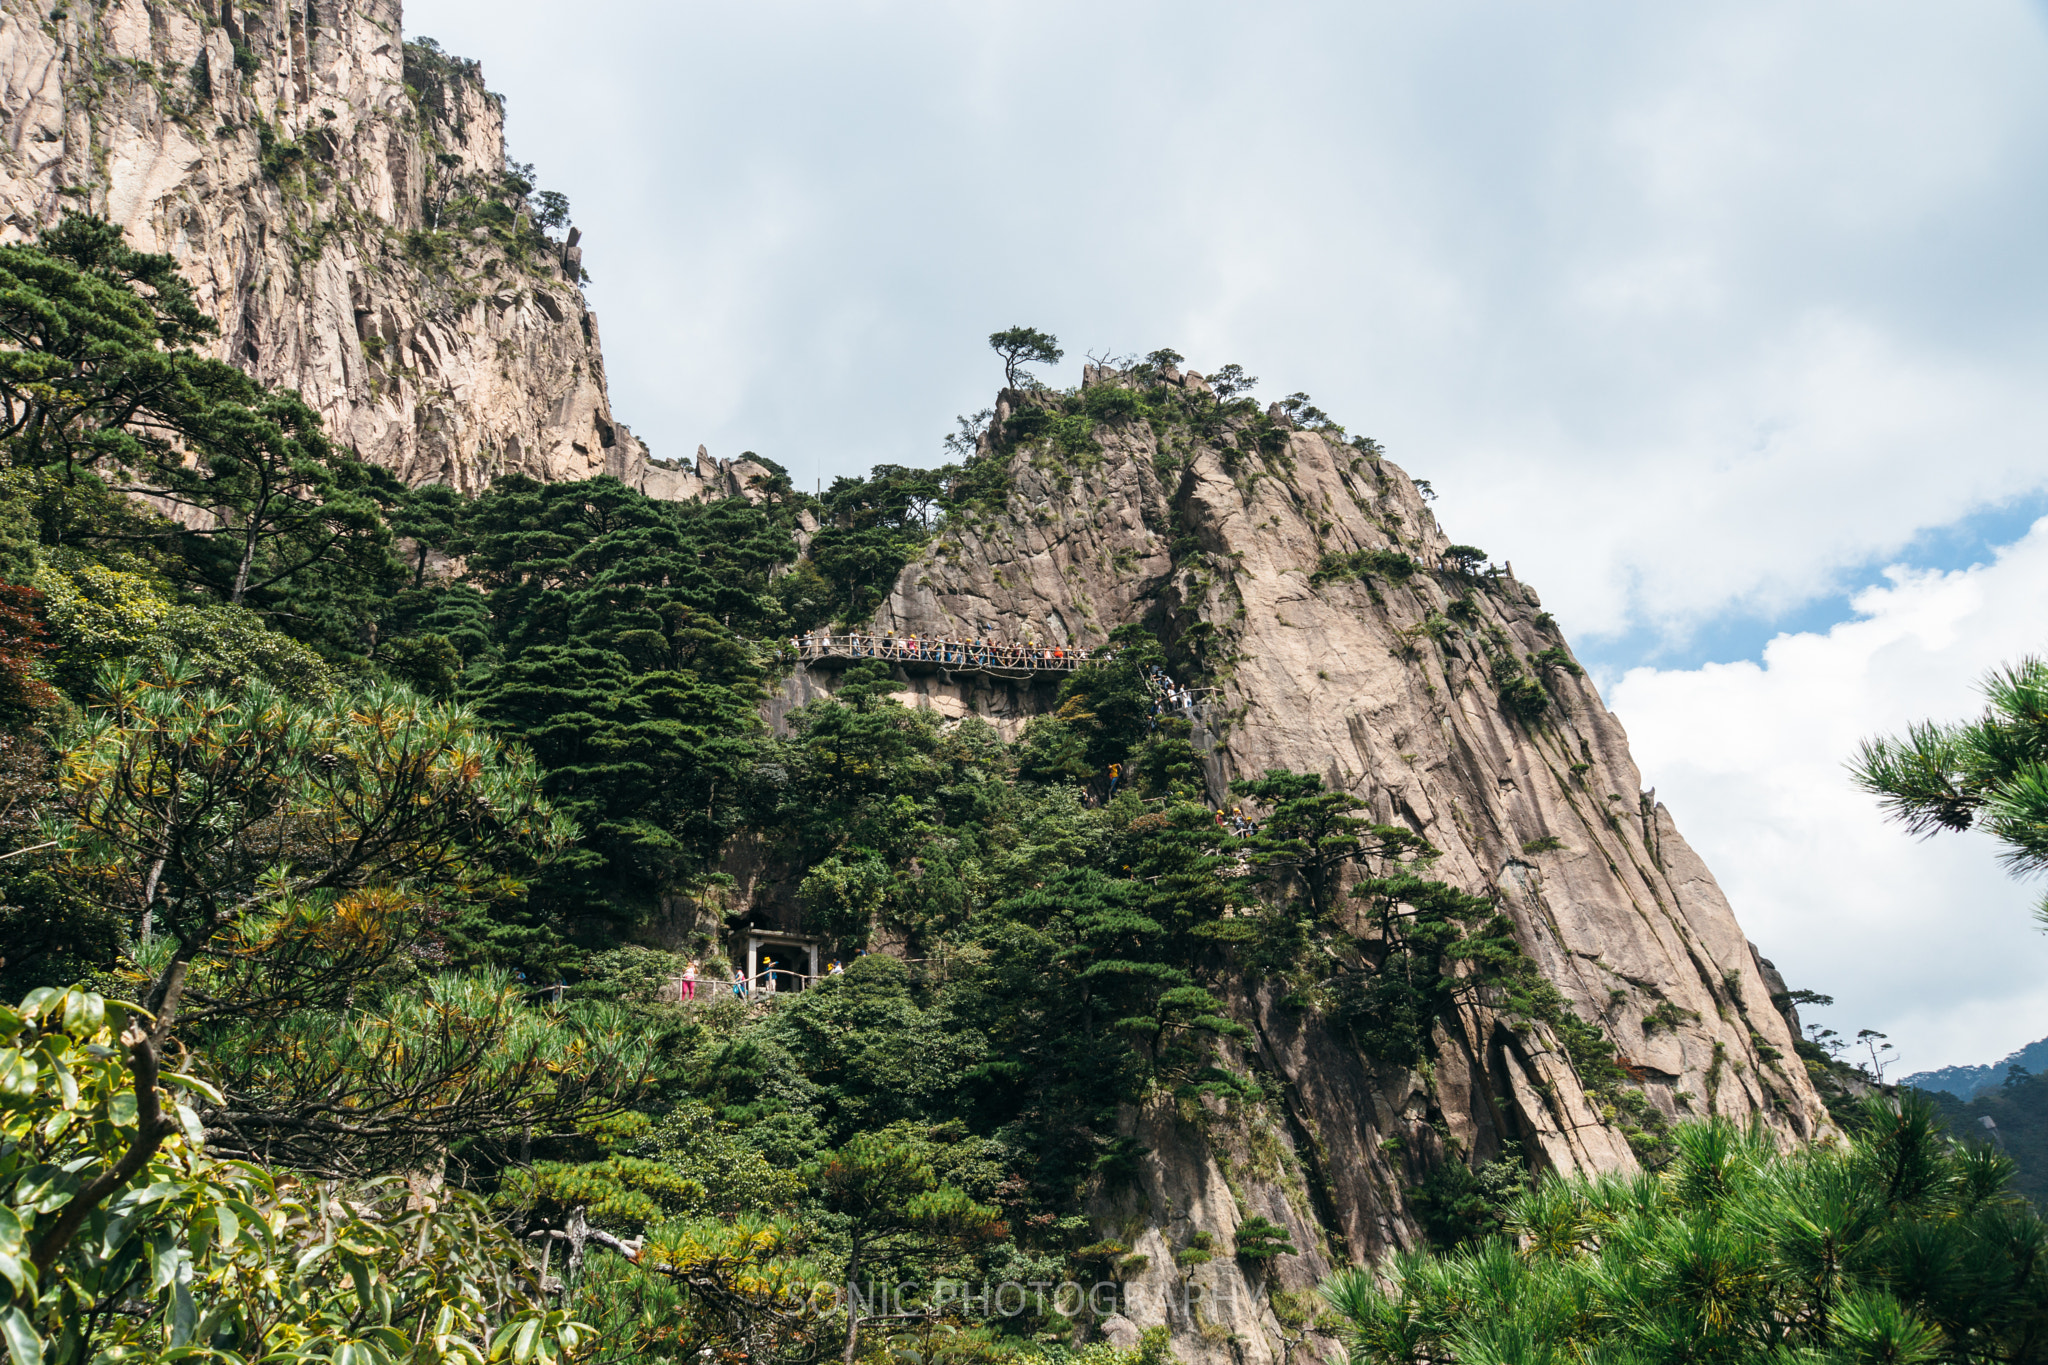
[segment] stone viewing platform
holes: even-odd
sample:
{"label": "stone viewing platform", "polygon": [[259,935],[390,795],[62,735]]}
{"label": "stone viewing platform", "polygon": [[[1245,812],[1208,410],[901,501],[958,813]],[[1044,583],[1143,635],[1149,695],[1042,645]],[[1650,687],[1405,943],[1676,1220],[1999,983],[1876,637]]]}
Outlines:
{"label": "stone viewing platform", "polygon": [[832,666],[872,660],[907,666],[921,665],[949,672],[973,672],[1018,677],[1041,673],[1067,673],[1114,657],[1114,651],[1078,649],[1062,645],[1019,644],[989,639],[964,640],[892,635],[820,633],[795,636],[790,641],[799,662],[807,666]]}

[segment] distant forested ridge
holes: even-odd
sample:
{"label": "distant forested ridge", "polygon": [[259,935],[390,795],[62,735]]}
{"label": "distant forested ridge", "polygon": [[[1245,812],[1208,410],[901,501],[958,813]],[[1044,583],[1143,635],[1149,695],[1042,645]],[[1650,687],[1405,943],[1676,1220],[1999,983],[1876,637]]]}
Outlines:
{"label": "distant forested ridge", "polygon": [[2037,1208],[2048,1209],[2048,1074],[2041,1070],[2048,1062],[2048,1039],[2025,1046],[1990,1066],[1957,1066],[1911,1075],[1899,1082],[1900,1087],[1923,1091],[1960,1141],[1993,1144],[2015,1162],[2014,1190],[2031,1200]]}
{"label": "distant forested ridge", "polygon": [[2032,1201],[2037,1209],[2048,1210],[2048,1077],[2036,1076],[2023,1067],[2012,1067],[1998,1085],[1981,1089],[1967,1100],[1944,1091],[1922,1091],[1960,1142],[1993,1146],[2012,1159],[2016,1168],[2011,1188]]}
{"label": "distant forested ridge", "polygon": [[2016,1067],[2033,1074],[2048,1070],[2048,1039],[2042,1039],[2015,1051],[1998,1062],[1987,1065],[1958,1065],[1904,1076],[1897,1084],[1923,1090],[1944,1092],[1959,1099],[1968,1100],[1985,1091],[2000,1087]]}

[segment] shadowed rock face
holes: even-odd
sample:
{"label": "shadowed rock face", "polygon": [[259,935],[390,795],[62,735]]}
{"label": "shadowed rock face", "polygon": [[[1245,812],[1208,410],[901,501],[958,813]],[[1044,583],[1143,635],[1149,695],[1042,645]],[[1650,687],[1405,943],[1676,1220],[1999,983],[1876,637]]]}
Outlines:
{"label": "shadowed rock face", "polygon": [[[1789,1143],[1828,1131],[1828,1121],[1728,901],[1631,761],[1625,731],[1570,660],[1534,592],[1506,571],[1468,574],[1446,566],[1447,539],[1412,479],[1378,453],[1311,430],[1286,430],[1258,452],[1242,417],[1211,437],[1140,420],[1095,429],[1100,456],[1061,459],[1047,445],[982,456],[1009,459],[1015,486],[1004,512],[950,524],[923,560],[905,568],[876,625],[918,635],[989,633],[1098,645],[1122,622],[1146,621],[1184,660],[1180,676],[1214,683],[1212,784],[1278,767],[1314,772],[1368,802],[1377,819],[1417,829],[1444,853],[1431,874],[1501,901],[1542,973],[1612,1039],[1645,1099],[1670,1120],[1713,1113],[1759,1120]],[[1178,1300],[1171,1254],[1155,1254],[1138,1277],[1186,1354],[1277,1360],[1287,1331],[1259,1290],[1301,1288],[1327,1265],[1419,1241],[1403,1191],[1448,1154],[1489,1159],[1512,1139],[1532,1164],[1565,1171],[1628,1171],[1638,1163],[1615,1112],[1589,1093],[1550,1033],[1474,1006],[1437,1033],[1434,1064],[1425,1074],[1375,1065],[1310,1014],[1284,1007],[1267,987],[1245,987],[1239,1007],[1260,1033],[1253,1058],[1283,1099],[1267,1113],[1133,1113],[1131,1127],[1151,1148],[1139,1188],[1103,1205],[1103,1224],[1173,1244],[1177,1228],[1207,1227],[1223,1246],[1240,1219],[1258,1213],[1293,1227],[1302,1258],[1281,1257],[1261,1279],[1222,1256],[1191,1273],[1215,1291],[1209,1330]],[[1398,550],[1424,566],[1410,577],[1317,575],[1327,556]],[[1514,676],[1543,680],[1554,699],[1534,721],[1516,718],[1501,693]],[[909,701],[959,713],[972,699],[923,678]],[[1241,1338],[1232,1348],[1213,1326],[1220,1320]]]}
{"label": "shadowed rock face", "polygon": [[216,353],[268,383],[298,388],[340,441],[413,483],[444,481],[473,493],[502,471],[560,480],[609,472],[639,484],[648,464],[640,442],[611,418],[596,321],[582,298],[579,248],[549,241],[504,210],[501,222],[473,222],[461,202],[505,172],[502,105],[472,64],[403,47],[397,0],[317,0],[256,6],[212,0],[120,0],[74,8],[56,21],[46,0],[0,0],[0,238],[22,240],[70,208],[99,212],[124,228],[133,247],[174,255],[221,329]]}
{"label": "shadowed rock face", "polygon": [[[1004,510],[957,519],[900,579],[876,624],[903,633],[1008,636],[1095,645],[1124,622],[1146,621],[1179,657],[1181,678],[1211,683],[1212,783],[1282,767],[1316,772],[1443,850],[1435,875],[1501,900],[1542,972],[1613,1039],[1649,1103],[1669,1118],[1712,1113],[1759,1119],[1788,1142],[1825,1132],[1827,1121],[1726,899],[1632,764],[1623,730],[1582,676],[1532,658],[1569,659],[1533,594],[1509,573],[1478,577],[1442,569],[1448,542],[1411,479],[1375,452],[1297,429],[1259,447],[1241,417],[1206,436],[1137,419],[1096,429],[1097,453],[1061,459],[1043,442],[983,454],[1010,463],[1014,489]],[[504,171],[502,110],[474,65],[404,49],[396,0],[314,0],[306,5],[118,0],[53,21],[48,1],[0,0],[0,238],[22,240],[70,206],[105,213],[141,248],[176,256],[221,328],[218,353],[267,382],[298,387],[342,441],[405,478],[477,491],[502,471],[565,480],[609,472],[660,498],[751,496],[772,471],[747,461],[655,462],[610,412],[597,326],[580,293],[580,250],[515,222],[468,222],[461,200]],[[1135,1181],[1098,1197],[1098,1230],[1130,1249],[1117,1333],[1165,1322],[1186,1359],[1247,1365],[1330,1348],[1302,1328],[1303,1296],[1331,1266],[1420,1241],[1409,1189],[1448,1159],[1489,1160],[1513,1141],[1532,1163],[1560,1170],[1630,1170],[1637,1162],[1616,1115],[1591,1096],[1549,1032],[1474,1005],[1439,1030],[1427,1069],[1387,1068],[1260,983],[1235,992],[1271,1104],[1227,1109],[1211,1100],[1133,1110],[1126,1124],[1145,1149]],[[1051,705],[1052,688],[918,678],[907,701],[1016,728]],[[1255,1215],[1286,1226],[1299,1252],[1256,1269],[1229,1255],[1238,1225]],[[1327,556],[1398,550],[1426,566],[1408,578],[1317,575]],[[1502,705],[1503,681],[1541,678],[1554,700],[1531,722]],[[817,674],[792,680],[777,709],[831,687]],[[1219,1252],[1177,1266],[1205,1232]],[[1006,417],[1036,400],[1008,392],[997,408]]]}

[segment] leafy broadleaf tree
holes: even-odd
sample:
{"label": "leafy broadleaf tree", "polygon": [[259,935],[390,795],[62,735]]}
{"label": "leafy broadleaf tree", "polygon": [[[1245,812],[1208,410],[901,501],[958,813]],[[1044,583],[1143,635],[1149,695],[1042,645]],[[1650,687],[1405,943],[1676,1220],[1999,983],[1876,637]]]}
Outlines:
{"label": "leafy broadleaf tree", "polygon": [[505,1352],[545,1365],[572,1359],[588,1340],[586,1331],[547,1301],[516,1244],[471,1193],[445,1188],[428,1199],[399,1179],[339,1192],[213,1157],[204,1150],[198,1110],[221,1099],[202,1078],[165,1070],[147,1040],[151,1020],[139,1009],[80,990],[42,989],[0,1012],[0,1055],[13,1059],[0,1101],[0,1336],[14,1360],[176,1359],[199,1343],[216,1360],[350,1359],[464,1365]]}
{"label": "leafy broadleaf tree", "polygon": [[103,665],[129,659],[144,667],[161,658],[181,658],[201,685],[230,686],[242,681],[261,681],[299,701],[333,693],[336,672],[311,649],[280,630],[269,628],[256,612],[222,603],[195,605],[178,601],[176,592],[145,574],[116,571],[61,549],[37,581],[54,650],[47,676],[80,704],[90,704]]}

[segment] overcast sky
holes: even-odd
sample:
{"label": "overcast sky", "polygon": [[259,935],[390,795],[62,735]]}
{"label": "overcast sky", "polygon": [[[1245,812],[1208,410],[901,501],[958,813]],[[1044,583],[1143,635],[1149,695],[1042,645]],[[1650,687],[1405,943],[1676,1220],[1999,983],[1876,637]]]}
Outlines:
{"label": "overcast sky", "polygon": [[1906,840],[1844,783],[1840,765],[1860,735],[1974,710],[1973,681],[1993,663],[2042,647],[2048,511],[2048,42],[2040,7],[1994,0],[1655,5],[1636,3],[881,3],[410,0],[406,27],[476,59],[509,103],[512,153],[571,198],[586,247],[617,413],[666,457],[760,451],[809,484],[884,461],[936,463],[953,417],[988,405],[1001,373],[983,338],[1014,323],[1057,332],[1070,356],[1047,380],[1075,383],[1083,353],[1180,349],[1198,370],[1242,362],[1271,399],[1298,389],[1441,491],[1440,520],[1538,585],[1631,732],[1645,773],[1729,890],[1745,927],[1794,982],[1837,996],[1831,1024],[1890,1032],[1910,1069],[1991,1060],[2048,1032],[2048,942],[1982,843]]}

